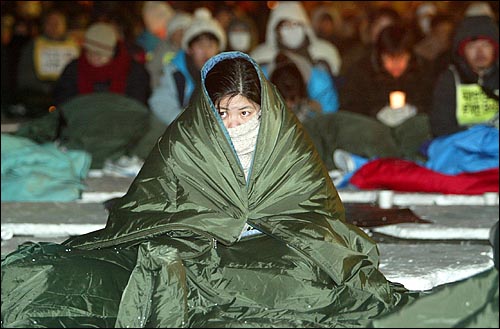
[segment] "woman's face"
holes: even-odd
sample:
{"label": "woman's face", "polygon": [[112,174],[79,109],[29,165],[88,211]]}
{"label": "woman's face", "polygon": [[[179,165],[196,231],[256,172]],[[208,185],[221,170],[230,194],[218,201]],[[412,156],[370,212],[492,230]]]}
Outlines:
{"label": "woman's face", "polygon": [[218,110],[224,124],[226,128],[233,128],[238,126],[247,122],[252,118],[259,113],[260,109],[260,105],[256,103],[241,95],[238,95],[231,98],[230,96],[225,96],[220,102]]}

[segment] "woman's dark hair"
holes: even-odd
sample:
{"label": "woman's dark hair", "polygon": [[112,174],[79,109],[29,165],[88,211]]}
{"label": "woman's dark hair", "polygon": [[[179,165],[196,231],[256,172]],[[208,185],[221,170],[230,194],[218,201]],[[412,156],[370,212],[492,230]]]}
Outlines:
{"label": "woman's dark hair", "polygon": [[212,69],[207,74],[205,80],[205,86],[209,96],[216,108],[219,108],[221,99],[229,95],[230,99],[239,94],[260,105],[261,103],[261,87],[259,77],[256,69],[251,62],[243,58],[229,58],[221,61],[214,65]]}
{"label": "woman's dark hair", "polygon": [[411,53],[414,43],[414,39],[412,33],[404,25],[396,24],[395,25],[391,25],[383,29],[380,33],[377,40],[376,45],[377,53],[380,55],[385,53],[386,54],[395,55],[407,52]]}

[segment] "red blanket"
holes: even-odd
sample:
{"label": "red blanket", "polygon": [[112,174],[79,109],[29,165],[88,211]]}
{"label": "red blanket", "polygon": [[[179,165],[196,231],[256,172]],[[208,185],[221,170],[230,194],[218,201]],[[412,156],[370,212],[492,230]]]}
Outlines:
{"label": "red blanket", "polygon": [[414,162],[395,158],[382,158],[368,162],[355,172],[349,182],[360,189],[388,189],[396,191],[453,194],[473,195],[499,191],[499,167],[471,173],[463,173],[455,175],[448,175],[428,169]]}

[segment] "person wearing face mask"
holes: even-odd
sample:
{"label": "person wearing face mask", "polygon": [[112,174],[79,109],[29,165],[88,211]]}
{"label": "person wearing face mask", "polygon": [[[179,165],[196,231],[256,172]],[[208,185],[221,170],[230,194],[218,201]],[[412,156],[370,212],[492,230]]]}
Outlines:
{"label": "person wearing face mask", "polygon": [[243,325],[249,327],[364,327],[369,321],[411,301],[420,294],[409,290],[399,283],[389,281],[379,270],[380,255],[375,241],[357,226],[347,222],[342,202],[311,142],[275,87],[268,81],[260,67],[251,57],[241,52],[224,52],[209,59],[201,70],[199,87],[185,111],[167,127],[125,195],[112,206],[105,228],[70,238],[61,244],[49,243],[26,244],[2,259],[2,323],[5,327],[37,325],[44,327],[60,326],[190,328],[215,326],[225,328]]}
{"label": "person wearing face mask", "polygon": [[308,96],[320,104],[324,112],[334,112],[338,110],[338,96],[335,78],[340,71],[341,61],[338,49],[326,40],[319,39],[315,34],[303,5],[297,1],[280,1],[275,9],[271,10],[266,29],[266,39],[264,43],[258,45],[250,54],[264,69],[265,74],[268,75],[268,66],[273,62],[280,51],[286,51],[297,54],[307,59],[313,67],[309,80],[306,81]]}
{"label": "person wearing face mask", "polygon": [[[276,7],[271,10],[268,20],[266,28],[265,42],[257,46],[251,54],[256,59],[259,64],[266,64],[272,62],[280,48],[283,46],[295,51],[307,51],[308,57],[312,59],[313,64],[322,63],[333,76],[339,75],[342,62],[337,48],[326,40],[319,39],[316,35],[312,26],[309,18],[301,2],[297,1],[278,1]],[[283,33],[279,31],[278,26],[284,21],[289,21]]]}
{"label": "person wearing face mask", "polygon": [[[277,29],[279,35],[279,39],[278,41],[281,46],[285,48],[292,49],[300,51],[301,49],[300,47],[306,43],[306,37],[304,27],[301,23],[293,21],[284,20],[278,24]],[[304,54],[308,54],[305,51]]]}
{"label": "person wearing face mask", "polygon": [[438,10],[437,5],[430,1],[424,1],[415,9],[414,16],[414,24],[416,33],[416,37],[418,41],[428,36],[431,32],[431,24],[432,18],[438,14]]}
{"label": "person wearing face mask", "polygon": [[253,20],[243,14],[238,14],[230,21],[227,30],[227,51],[240,51],[248,54],[256,47],[258,40],[258,31],[256,26]]}

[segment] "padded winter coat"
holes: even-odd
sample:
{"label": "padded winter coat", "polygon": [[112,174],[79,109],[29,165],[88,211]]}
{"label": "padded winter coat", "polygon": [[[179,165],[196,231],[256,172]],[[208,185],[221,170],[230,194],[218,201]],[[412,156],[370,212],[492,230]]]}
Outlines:
{"label": "padded winter coat", "polygon": [[[202,82],[213,65],[224,58],[243,57],[251,61],[259,74],[262,90],[261,123],[251,170],[247,181],[226,130],[205,89],[197,92],[188,107],[167,129],[155,146],[126,194],[112,207],[105,229],[71,238],[60,245],[49,243],[27,244],[2,259],[2,326],[7,327],[55,326],[178,327],[363,327],[370,320],[405,303],[413,297],[402,285],[388,281],[378,269],[379,255],[377,244],[361,230],[345,221],[344,208],[323,164],[298,120],[286,107],[275,87],[268,82],[257,64],[248,56],[239,52],[227,52],[210,59],[202,70]],[[246,222],[263,233],[238,239]]]}
{"label": "padded winter coat", "polygon": [[[498,109],[499,85],[498,46],[499,32],[498,25],[492,17],[484,16],[468,16],[463,19],[458,26],[453,39],[453,43],[452,62],[448,69],[441,74],[434,88],[432,110],[430,113],[430,121],[432,132],[435,137],[452,134],[470,128],[473,124],[469,124],[459,123],[458,116],[457,90],[459,87],[479,85],[481,89],[484,93],[492,102],[496,101]],[[478,38],[479,37],[486,38],[496,42],[496,59],[493,64],[481,78],[471,70],[464,57],[459,50],[465,40]],[[474,124],[486,123],[490,120],[486,116],[483,122],[476,121]],[[496,113],[490,113],[490,119]]]}

